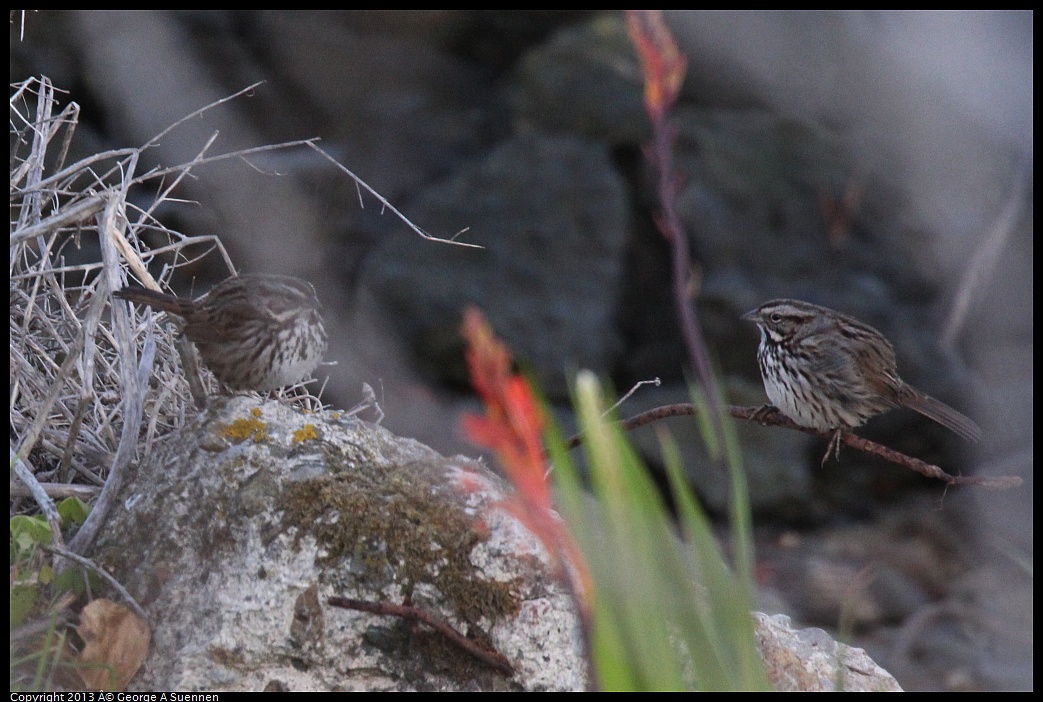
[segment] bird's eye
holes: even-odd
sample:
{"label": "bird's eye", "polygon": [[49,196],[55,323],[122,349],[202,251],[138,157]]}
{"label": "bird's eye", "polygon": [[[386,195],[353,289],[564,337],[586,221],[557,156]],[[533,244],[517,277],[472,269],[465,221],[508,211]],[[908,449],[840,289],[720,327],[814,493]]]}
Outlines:
{"label": "bird's eye", "polygon": [[773,323],[777,323],[781,322],[782,318],[781,314],[776,312],[770,315],[770,319]]}

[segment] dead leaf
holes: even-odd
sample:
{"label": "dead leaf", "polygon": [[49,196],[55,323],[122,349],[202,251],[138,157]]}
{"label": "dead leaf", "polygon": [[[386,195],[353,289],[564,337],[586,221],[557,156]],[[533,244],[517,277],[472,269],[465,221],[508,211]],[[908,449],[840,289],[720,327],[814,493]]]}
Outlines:
{"label": "dead leaf", "polygon": [[122,691],[140,668],[147,655],[150,642],[150,630],[146,622],[124,606],[106,599],[98,599],[89,603],[80,613],[80,623],[77,630],[85,645],[78,658],[80,677],[88,689]]}

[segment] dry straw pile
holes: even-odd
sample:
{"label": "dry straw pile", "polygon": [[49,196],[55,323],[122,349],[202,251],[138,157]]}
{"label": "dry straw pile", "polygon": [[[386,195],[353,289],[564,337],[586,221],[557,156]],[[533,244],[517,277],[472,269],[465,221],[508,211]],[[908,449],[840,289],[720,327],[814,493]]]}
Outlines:
{"label": "dry straw pile", "polygon": [[[220,255],[231,274],[232,266],[216,237],[186,237],[161,225],[155,211],[172,197],[180,181],[195,167],[212,160],[242,156],[245,152],[207,157],[208,142],[193,162],[141,172],[142,155],[164,135],[160,134],[141,147],[106,151],[66,164],[80,112],[75,102],[60,108],[59,95],[47,79],[32,78],[12,87],[10,102],[11,156],[10,333],[11,382],[10,399],[11,464],[22,485],[12,487],[12,514],[42,511],[48,517],[58,550],[64,548],[53,499],[73,495],[96,503],[90,517],[68,548],[84,554],[109,509],[108,499],[125,480],[129,467],[158,438],[181,426],[214,387],[212,378],[201,378],[210,388],[190,387],[192,353],[172,324],[142,308],[112,300],[111,292],[133,282],[163,290],[177,268],[207,255]],[[317,409],[318,400],[306,395],[298,401]]]}

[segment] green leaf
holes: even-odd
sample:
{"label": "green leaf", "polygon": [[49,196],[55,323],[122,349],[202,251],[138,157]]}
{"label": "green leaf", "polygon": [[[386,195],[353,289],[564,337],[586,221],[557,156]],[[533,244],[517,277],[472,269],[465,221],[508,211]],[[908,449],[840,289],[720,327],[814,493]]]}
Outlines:
{"label": "green leaf", "polygon": [[91,510],[90,506],[79,499],[74,497],[68,497],[57,504],[57,510],[63,521],[63,526],[77,525],[82,525],[85,521]]}
{"label": "green leaf", "polygon": [[46,519],[41,515],[30,516],[22,515],[16,515],[10,518],[10,530],[13,542],[24,552],[34,549],[40,544],[50,544],[52,540],[52,533]]}
{"label": "green leaf", "polygon": [[[607,402],[594,375],[582,372],[577,376],[575,402],[583,436],[593,499],[583,491],[578,475],[555,427],[546,434],[559,504],[594,581],[591,632],[592,663],[602,690],[771,690],[754,640],[750,583],[744,580],[747,567],[734,574],[725,566],[708,520],[685,481],[675,445],[664,435],[663,450],[679,517],[676,523],[649,473],[614,419],[602,416]],[[734,495],[733,529],[738,511],[749,506]],[[733,476],[733,491],[744,484]],[[726,445],[725,456],[738,455]]]}

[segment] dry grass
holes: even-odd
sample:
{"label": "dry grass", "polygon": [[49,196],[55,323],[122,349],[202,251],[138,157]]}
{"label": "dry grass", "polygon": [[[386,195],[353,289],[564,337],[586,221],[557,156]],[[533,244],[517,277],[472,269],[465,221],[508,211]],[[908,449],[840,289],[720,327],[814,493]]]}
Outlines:
{"label": "dry grass", "polygon": [[[70,546],[81,554],[87,548],[133,462],[158,439],[183,425],[197,407],[178,350],[178,330],[166,316],[111,300],[111,293],[131,280],[155,289],[165,289],[175,270],[204,256],[220,255],[230,275],[234,269],[219,241],[212,237],[186,237],[163,226],[155,217],[156,208],[173,198],[178,183],[197,165],[213,160],[245,156],[247,152],[206,157],[209,142],[191,163],[137,174],[140,157],[162,134],[141,147],[100,153],[66,165],[80,110],[74,102],[60,110],[56,92],[47,79],[31,79],[12,86],[10,102],[11,157],[10,342],[12,467],[25,487],[13,486],[11,514],[41,511],[49,518],[58,548],[63,544],[52,498],[74,494],[84,499],[97,498],[93,513]],[[300,387],[287,392],[308,409],[319,409],[321,402]],[[210,393],[217,389],[214,379],[205,374]]]}

